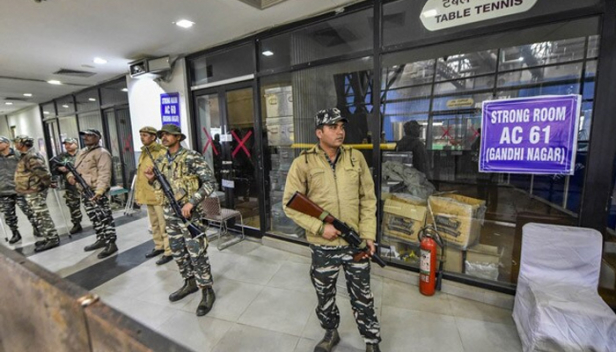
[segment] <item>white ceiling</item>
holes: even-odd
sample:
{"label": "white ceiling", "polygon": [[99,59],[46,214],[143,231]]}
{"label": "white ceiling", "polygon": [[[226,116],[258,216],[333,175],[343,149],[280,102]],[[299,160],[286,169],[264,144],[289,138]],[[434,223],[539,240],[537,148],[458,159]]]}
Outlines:
{"label": "white ceiling", "polygon": [[[0,114],[6,114],[111,80],[127,73],[129,62],[145,57],[172,56],[192,53],[275,26],[336,9],[363,0],[289,0],[264,10],[259,10],[237,0],[41,0],[1,0],[0,17]],[[95,72],[93,76],[84,78],[52,74],[61,69],[66,69]],[[187,19],[196,23],[191,29],[183,29],[172,24],[181,19]],[[94,57],[100,57],[109,61],[103,65],[93,64]],[[63,85],[57,86],[51,85],[45,82],[52,79],[63,81]],[[6,105],[7,98],[25,99],[25,101],[12,101],[14,105]],[[34,94],[31,98],[23,97],[24,93]]]}

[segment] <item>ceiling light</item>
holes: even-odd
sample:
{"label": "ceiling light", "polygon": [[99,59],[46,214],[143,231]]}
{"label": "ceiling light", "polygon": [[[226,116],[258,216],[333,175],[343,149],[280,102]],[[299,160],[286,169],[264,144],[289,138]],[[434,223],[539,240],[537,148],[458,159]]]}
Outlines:
{"label": "ceiling light", "polygon": [[272,51],[268,50],[261,53],[265,56],[272,56],[275,54]]}
{"label": "ceiling light", "polygon": [[11,102],[5,102],[5,105],[13,105],[13,103]]}
{"label": "ceiling light", "polygon": [[122,92],[128,92],[128,89],[126,88],[121,89]]}
{"label": "ceiling light", "polygon": [[183,28],[189,28],[193,26],[194,24],[194,22],[184,19],[181,20],[174,23],[176,24],[176,25]]}
{"label": "ceiling light", "polygon": [[97,100],[94,98],[89,98],[88,100],[92,102],[95,102]]}
{"label": "ceiling light", "polygon": [[65,104],[66,105],[62,105],[63,108],[69,108],[69,106]]}
{"label": "ceiling light", "polygon": [[93,60],[94,63],[97,64],[106,64],[107,62],[108,61],[102,58],[96,57]]}
{"label": "ceiling light", "polygon": [[519,56],[518,61],[524,61],[524,57],[520,57]]}
{"label": "ceiling light", "polygon": [[48,115],[50,113],[47,111],[43,111],[44,116],[45,115]]}
{"label": "ceiling light", "polygon": [[46,82],[53,85],[60,85],[63,83],[57,80],[50,80]]}
{"label": "ceiling light", "polygon": [[32,94],[30,93],[24,93],[23,96],[28,97],[32,97]]}

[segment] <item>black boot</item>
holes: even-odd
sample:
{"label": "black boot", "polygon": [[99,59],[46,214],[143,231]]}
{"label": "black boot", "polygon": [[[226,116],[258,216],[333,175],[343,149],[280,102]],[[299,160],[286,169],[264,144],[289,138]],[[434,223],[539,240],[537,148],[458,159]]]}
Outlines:
{"label": "black boot", "polygon": [[43,237],[41,233],[35,228],[34,227],[33,232],[34,237]]}
{"label": "black boot", "polygon": [[95,243],[92,244],[85,247],[84,250],[85,251],[92,251],[101,248],[105,247],[108,245],[101,239],[97,239]]}
{"label": "black boot", "polygon": [[314,350],[314,352],[328,352],[332,351],[333,347],[339,343],[340,339],[337,329],[327,329],[324,337],[317,345]]}
{"label": "black boot", "polygon": [[114,242],[111,242],[107,244],[105,249],[100,253],[96,256],[100,259],[101,259],[105,258],[118,251],[118,248]]}
{"label": "black boot", "polygon": [[40,252],[48,250],[52,248],[58,247],[60,243],[59,237],[57,236],[52,238],[51,238],[42,242],[39,246],[35,246],[34,252]]}
{"label": "black boot", "polygon": [[193,293],[197,291],[198,289],[194,277],[187,279],[185,279],[184,285],[179,289],[171,294],[170,293],[169,300],[172,302],[174,302],[182,299],[188,295]]}
{"label": "black boot", "polygon": [[210,287],[202,289],[202,299],[200,302],[196,311],[196,315],[199,316],[203,316],[207,314],[211,309],[215,300],[215,295],[214,290]]}
{"label": "black boot", "polygon": [[9,241],[9,244],[14,244],[22,240],[22,238],[19,232],[20,231],[15,230],[14,232],[13,230],[13,235]]}
{"label": "black boot", "polygon": [[381,351],[378,344],[366,344],[366,352],[379,352]]}
{"label": "black boot", "polygon": [[69,232],[71,235],[74,234],[81,232],[83,230],[82,226],[78,223],[77,224],[73,224],[75,225],[69,230]]}

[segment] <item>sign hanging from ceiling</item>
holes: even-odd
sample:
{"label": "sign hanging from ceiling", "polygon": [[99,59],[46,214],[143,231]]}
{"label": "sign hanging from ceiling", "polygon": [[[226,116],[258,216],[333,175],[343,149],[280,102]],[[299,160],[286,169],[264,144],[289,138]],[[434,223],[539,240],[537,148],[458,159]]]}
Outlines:
{"label": "sign hanging from ceiling", "polygon": [[435,31],[502,17],[525,12],[531,9],[538,0],[428,0],[424,6],[421,13],[420,18],[425,28],[431,31]]}
{"label": "sign hanging from ceiling", "polygon": [[573,175],[577,145],[578,125],[581,106],[581,95],[563,95],[488,101],[483,101],[482,116],[482,129],[479,152],[479,172],[489,172],[535,174],[564,174]]}
{"label": "sign hanging from ceiling", "polygon": [[161,115],[162,125],[173,124],[181,127],[180,122],[180,115],[179,92],[173,93],[162,93],[160,97]]}

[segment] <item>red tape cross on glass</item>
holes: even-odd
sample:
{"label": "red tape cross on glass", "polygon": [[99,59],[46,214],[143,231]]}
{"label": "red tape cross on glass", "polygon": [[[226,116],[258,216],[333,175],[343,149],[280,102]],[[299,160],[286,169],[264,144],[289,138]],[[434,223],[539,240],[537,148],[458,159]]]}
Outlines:
{"label": "red tape cross on glass", "polygon": [[205,153],[210,145],[212,146],[213,151],[215,155],[219,155],[219,153],[214,144],[210,135],[204,126],[202,129],[205,134],[207,138],[207,141],[203,149],[202,154],[206,154]]}
{"label": "red tape cross on glass", "polygon": [[248,139],[252,134],[253,133],[252,131],[248,131],[241,141],[240,139],[235,132],[236,131],[231,131],[232,134],[234,138],[238,141],[238,145],[232,153],[232,157],[235,157],[238,152],[239,152],[240,148],[244,150],[248,157],[252,157],[249,151],[245,146],[245,144]]}
{"label": "red tape cross on glass", "polygon": [[451,126],[447,126],[447,129],[445,129],[442,125],[441,128],[443,132],[444,130],[444,132],[441,137],[443,138],[447,138],[452,139],[454,138],[449,133]]}

